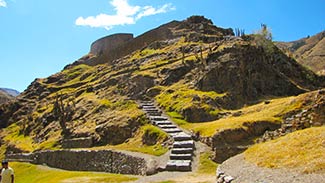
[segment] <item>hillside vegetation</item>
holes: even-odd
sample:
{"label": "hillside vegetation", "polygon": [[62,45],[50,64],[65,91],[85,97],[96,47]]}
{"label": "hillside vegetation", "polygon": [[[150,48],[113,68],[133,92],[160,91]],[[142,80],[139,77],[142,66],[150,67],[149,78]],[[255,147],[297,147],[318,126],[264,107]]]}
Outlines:
{"label": "hillside vegetation", "polygon": [[324,60],[325,54],[325,31],[324,31],[312,36],[308,36],[305,38],[290,42],[277,42],[276,45],[283,50],[289,55],[293,57],[300,63],[308,68],[312,70],[316,73],[321,75],[325,75],[325,64]]}
{"label": "hillside vegetation", "polygon": [[249,161],[254,163],[260,166],[271,168],[285,168],[298,169],[306,173],[325,173],[325,158],[324,154],[325,150],[325,127],[313,127],[304,130],[298,131],[292,133],[277,139],[265,143],[257,144],[249,148],[245,153],[245,158]]}
{"label": "hillside vegetation", "polygon": [[[134,43],[141,42],[141,48],[131,42],[122,45],[121,58],[110,60],[106,60],[99,55],[92,55],[88,54],[77,61],[65,67],[62,71],[45,78],[35,79],[24,92],[11,102],[0,105],[0,121],[1,153],[20,152],[30,152],[47,149],[62,149],[67,140],[75,139],[90,138],[92,143],[89,147],[77,147],[94,149],[107,148],[135,151],[157,155],[161,155],[167,151],[166,134],[151,125],[142,110],[138,108],[137,101],[142,100],[153,100],[180,126],[204,137],[213,138],[220,132],[229,129],[242,129],[249,132],[254,124],[268,124],[257,129],[258,133],[244,133],[251,138],[256,138],[271,128],[279,127],[285,118],[302,109],[302,94],[325,87],[325,77],[319,76],[299,64],[293,58],[289,57],[269,40],[257,35],[244,35],[240,37],[236,37],[231,29],[225,29],[214,26],[212,21],[200,16],[193,16],[183,21],[174,21],[161,26],[134,39]],[[92,59],[104,59],[91,63]],[[165,35],[158,39],[154,35]],[[114,54],[118,56],[118,48]]]}

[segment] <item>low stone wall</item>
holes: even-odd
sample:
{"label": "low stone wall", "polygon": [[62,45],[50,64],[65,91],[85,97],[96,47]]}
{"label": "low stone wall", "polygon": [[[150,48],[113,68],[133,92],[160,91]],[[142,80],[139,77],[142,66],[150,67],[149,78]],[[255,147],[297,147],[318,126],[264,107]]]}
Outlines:
{"label": "low stone wall", "polygon": [[6,158],[12,161],[18,161],[29,162],[35,164],[45,164],[50,167],[58,168],[67,170],[82,171],[96,171],[113,173],[126,174],[145,175],[147,170],[147,164],[144,158],[127,155],[123,153],[110,150],[100,150],[96,151],[84,150],[59,150],[55,151],[42,151],[33,153],[25,154],[9,154]]}
{"label": "low stone wall", "polygon": [[62,145],[63,148],[88,148],[93,146],[93,138],[91,137],[80,137],[82,138],[67,139],[63,140]]}

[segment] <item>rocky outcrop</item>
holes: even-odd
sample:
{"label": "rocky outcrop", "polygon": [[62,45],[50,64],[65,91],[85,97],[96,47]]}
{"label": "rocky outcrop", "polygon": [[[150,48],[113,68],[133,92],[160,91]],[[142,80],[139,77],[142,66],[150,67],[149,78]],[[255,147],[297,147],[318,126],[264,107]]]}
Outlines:
{"label": "rocky outcrop", "polygon": [[95,130],[97,133],[99,137],[95,142],[96,145],[100,145],[109,144],[115,145],[120,144],[126,141],[127,139],[132,137],[133,133],[137,130],[140,125],[137,121],[134,120],[130,120],[126,123],[112,123],[114,122],[105,123],[98,125]]}
{"label": "rocky outcrop", "polygon": [[281,125],[281,127],[273,131],[267,130],[263,135],[263,136],[258,139],[257,138],[257,142],[263,142],[275,139],[298,130],[301,130],[307,128],[325,125],[325,89],[315,91],[305,96],[305,102],[301,105],[303,105],[302,109],[294,111],[286,115],[285,119]]}
{"label": "rocky outcrop", "polygon": [[250,104],[255,101],[264,96],[284,96],[297,95],[304,92],[317,89],[315,86],[324,85],[323,78],[319,78],[313,73],[304,68],[291,58],[289,58],[273,45],[266,46],[273,50],[271,55],[264,47],[258,47],[251,45],[237,45],[212,54],[206,59],[209,64],[209,67],[201,76],[196,83],[198,89],[206,91],[215,91],[218,93],[223,93],[227,92],[231,100],[232,106],[226,105],[229,107],[234,108],[238,108],[245,104]]}
{"label": "rocky outcrop", "polygon": [[214,161],[220,163],[233,156],[242,152],[247,149],[249,145],[254,144],[254,138],[258,137],[264,134],[265,131],[278,129],[280,126],[280,124],[277,124],[265,121],[265,122],[244,123],[242,128],[233,129],[225,130],[218,132],[212,137],[200,138],[201,141],[211,146],[215,153],[214,157]]}
{"label": "rocky outcrop", "polygon": [[57,151],[43,151],[27,154],[9,154],[6,158],[13,161],[18,161],[29,162],[35,164],[45,164],[48,166],[67,170],[82,171],[96,171],[113,173],[124,174],[145,175],[147,170],[146,162],[143,158],[139,157],[131,156],[123,153],[110,150],[100,150],[96,151],[84,150],[59,150]]}

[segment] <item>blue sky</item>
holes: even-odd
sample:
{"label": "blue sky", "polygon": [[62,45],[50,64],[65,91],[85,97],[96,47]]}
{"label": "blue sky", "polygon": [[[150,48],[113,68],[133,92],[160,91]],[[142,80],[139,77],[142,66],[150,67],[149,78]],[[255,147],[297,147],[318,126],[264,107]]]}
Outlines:
{"label": "blue sky", "polygon": [[0,0],[0,87],[7,87],[22,91],[36,78],[46,77],[59,71],[66,65],[87,54],[91,43],[101,37],[115,33],[132,33],[136,36],[141,34],[164,23],[174,20],[182,20],[192,15],[203,15],[211,20],[219,27],[243,28],[248,34],[258,29],[261,23],[267,24],[271,29],[275,40],[291,41],[323,31],[325,27],[325,0],[297,0],[293,1],[277,0],[264,1],[260,0],[135,0]]}

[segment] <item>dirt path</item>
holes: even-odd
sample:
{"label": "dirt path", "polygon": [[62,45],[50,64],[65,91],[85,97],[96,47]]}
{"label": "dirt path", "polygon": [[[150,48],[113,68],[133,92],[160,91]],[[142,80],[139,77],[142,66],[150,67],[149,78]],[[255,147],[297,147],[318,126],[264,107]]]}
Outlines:
{"label": "dirt path", "polygon": [[215,183],[215,179],[216,180],[214,175],[202,174],[198,174],[191,172],[162,172],[151,176],[137,177],[140,178],[136,181],[131,182],[134,183],[157,183],[171,181],[169,182],[176,183]]}
{"label": "dirt path", "polygon": [[[160,172],[154,175],[148,176],[137,176],[138,180],[137,181],[133,181],[133,183],[157,183],[167,181],[169,181],[177,183],[215,183],[216,178],[214,174],[213,175],[209,174],[199,174],[195,172],[198,170],[199,162],[199,156],[201,152],[204,152],[211,149],[208,146],[202,143],[196,141],[195,146],[196,146],[195,155],[193,160],[193,164],[192,171],[190,172],[180,172],[174,171],[176,172],[168,171]],[[168,154],[167,157],[163,157],[158,159],[163,164],[164,160],[166,163],[168,159]]]}
{"label": "dirt path", "polygon": [[265,183],[307,183],[320,183],[325,181],[325,174],[304,174],[298,171],[291,170],[285,169],[274,169],[259,167],[255,165],[244,160],[244,155],[240,154],[227,160],[222,164],[219,167],[220,170],[231,176],[236,179],[231,183],[250,183],[254,182]]}

